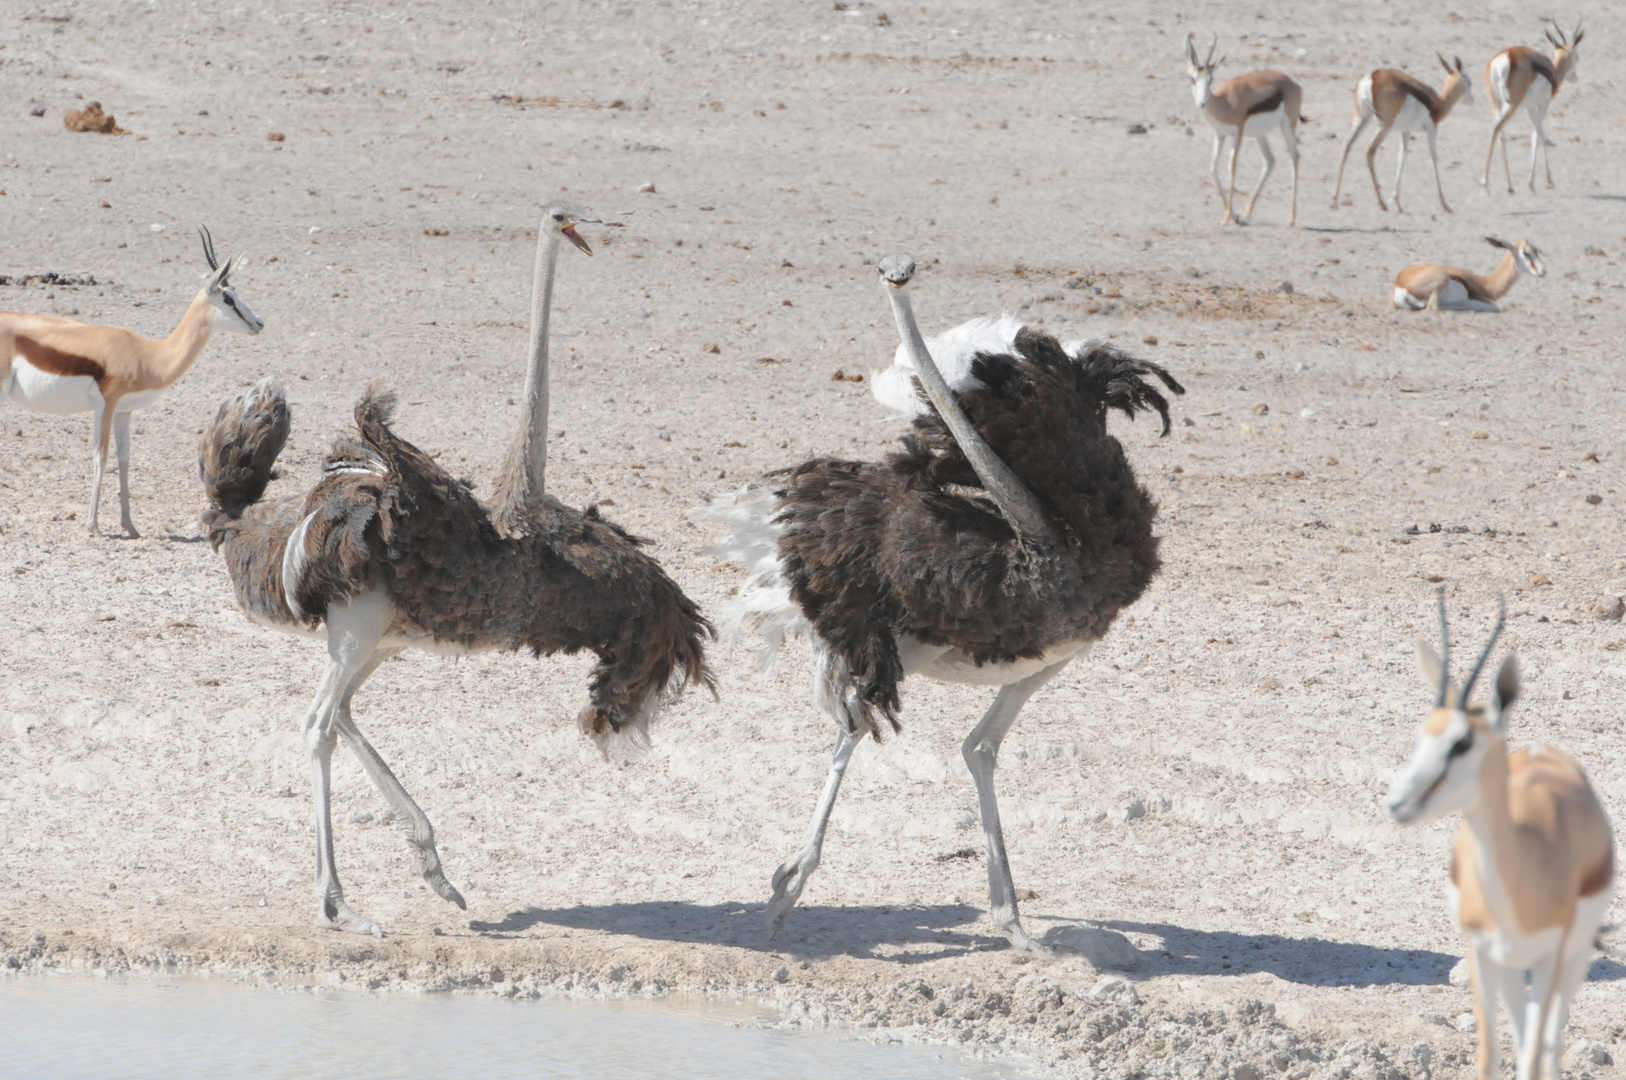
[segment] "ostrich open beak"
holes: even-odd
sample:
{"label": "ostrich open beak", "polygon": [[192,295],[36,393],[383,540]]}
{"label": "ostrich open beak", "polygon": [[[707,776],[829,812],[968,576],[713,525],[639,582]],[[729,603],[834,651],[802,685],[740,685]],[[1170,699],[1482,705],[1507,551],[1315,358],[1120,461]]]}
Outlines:
{"label": "ostrich open beak", "polygon": [[561,231],[573,244],[588,256],[592,256],[594,252],[585,240],[575,230],[574,224],[564,226]]}

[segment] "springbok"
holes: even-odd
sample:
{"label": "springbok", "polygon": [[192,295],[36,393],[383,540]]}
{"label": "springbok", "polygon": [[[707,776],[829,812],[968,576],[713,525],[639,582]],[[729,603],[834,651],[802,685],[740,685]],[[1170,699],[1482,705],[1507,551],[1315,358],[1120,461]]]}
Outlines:
{"label": "springbok", "polygon": [[1506,741],[1507,711],[1520,693],[1517,661],[1511,652],[1502,664],[1487,706],[1470,706],[1470,693],[1496,642],[1505,620],[1505,597],[1489,641],[1460,691],[1453,693],[1448,671],[1449,641],[1442,590],[1440,608],[1443,658],[1418,640],[1419,668],[1435,692],[1434,708],[1425,716],[1411,760],[1390,790],[1389,813],[1400,824],[1413,824],[1461,811],[1464,820],[1455,837],[1447,898],[1465,936],[1478,1037],[1477,1080],[1495,1080],[1500,1074],[1495,1026],[1498,995],[1512,1017],[1517,1080],[1560,1080],[1562,1036],[1571,999],[1587,971],[1595,937],[1611,898],[1614,876],[1613,843],[1608,819],[1578,762],[1565,752],[1543,745],[1509,754]]}
{"label": "springbok", "polygon": [[1380,209],[1387,210],[1375,169],[1375,154],[1391,130],[1401,134],[1393,199],[1396,211],[1401,212],[1400,187],[1412,132],[1425,133],[1441,206],[1447,213],[1452,212],[1443,193],[1437,161],[1436,126],[1445,119],[1459,100],[1472,101],[1471,85],[1465,73],[1460,57],[1454,57],[1454,64],[1436,54],[1448,74],[1439,93],[1419,80],[1397,69],[1377,69],[1362,78],[1356,90],[1356,109],[1352,128],[1340,160],[1332,205],[1335,210],[1339,205],[1342,177],[1349,152],[1372,121],[1377,120],[1378,130],[1366,151],[1366,159]]}
{"label": "springbok", "polygon": [[173,332],[163,340],[149,339],[123,328],[84,323],[51,315],[0,313],[0,356],[9,360],[0,389],[0,406],[10,399],[37,412],[60,415],[92,411],[94,444],[89,532],[98,533],[98,510],[110,436],[116,442],[122,526],[130,538],[140,537],[131,518],[128,482],[130,413],[151,406],[188,371],[207,342],[218,320],[226,329],[256,335],[265,324],[241,301],[228,283],[237,255],[219,265],[208,230],[200,227],[205,257],[212,271]]}
{"label": "springbok", "polygon": [[[1212,60],[1217,36],[1204,60],[1198,58],[1192,35],[1188,33],[1185,48],[1194,99],[1216,133],[1209,167],[1226,209],[1221,224],[1246,224],[1251,217],[1257,199],[1275,164],[1266,136],[1279,127],[1293,168],[1293,195],[1287,225],[1295,224],[1299,158],[1296,137],[1302,99],[1301,87],[1286,75],[1276,71],[1257,71],[1229,79],[1217,86],[1213,85],[1214,72],[1226,57]],[[1241,217],[1233,214],[1237,158],[1242,138],[1254,138],[1264,161],[1263,171]],[[1218,170],[1218,158],[1227,140],[1232,140],[1228,185],[1221,182]]]}
{"label": "springbok", "polygon": [[1457,267],[1436,263],[1414,264],[1397,273],[1391,306],[1411,310],[1455,310],[1498,313],[1501,309],[1496,302],[1510,290],[1522,271],[1537,277],[1545,276],[1545,266],[1535,245],[1523,239],[1512,244],[1495,237],[1486,237],[1487,242],[1505,252],[1498,264],[1489,274],[1479,275]]}
{"label": "springbok", "polygon": [[1497,53],[1486,65],[1486,81],[1491,103],[1496,115],[1480,185],[1483,192],[1489,196],[1489,175],[1496,147],[1500,142],[1509,194],[1515,193],[1508,161],[1504,126],[1521,108],[1528,113],[1532,122],[1530,171],[1528,181],[1531,192],[1536,193],[1535,174],[1538,150],[1545,168],[1547,188],[1553,188],[1544,122],[1549,105],[1567,79],[1572,81],[1576,59],[1575,52],[1585,32],[1579,22],[1568,37],[1555,21],[1544,33],[1556,51],[1551,59],[1528,47],[1516,46]]}

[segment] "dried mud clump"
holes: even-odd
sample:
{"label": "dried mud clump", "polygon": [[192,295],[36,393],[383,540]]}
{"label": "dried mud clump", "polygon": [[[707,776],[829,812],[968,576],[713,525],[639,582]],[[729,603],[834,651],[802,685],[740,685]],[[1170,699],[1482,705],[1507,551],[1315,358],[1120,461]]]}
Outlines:
{"label": "dried mud clump", "polygon": [[65,115],[64,124],[69,132],[88,132],[119,135],[128,134],[127,130],[117,127],[115,116],[103,112],[100,101],[91,101],[81,110],[72,110]]}

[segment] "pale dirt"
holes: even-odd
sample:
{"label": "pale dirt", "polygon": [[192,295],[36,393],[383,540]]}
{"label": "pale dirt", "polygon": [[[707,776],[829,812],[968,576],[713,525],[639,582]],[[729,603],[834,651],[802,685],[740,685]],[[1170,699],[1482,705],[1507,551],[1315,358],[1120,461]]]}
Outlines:
{"label": "pale dirt", "polygon": [[[235,280],[268,326],[258,341],[222,335],[166,400],[134,422],[137,541],[85,536],[88,420],[0,411],[0,949],[12,967],[179,967],[271,979],[524,993],[757,992],[782,1002],[789,1022],[848,1022],[1038,1054],[1059,1072],[1396,1076],[1460,1070],[1472,1040],[1448,1026],[1470,1003],[1446,977],[1461,952],[1441,899],[1450,822],[1400,832],[1379,804],[1428,698],[1410,654],[1444,578],[1464,655],[1482,641],[1500,588],[1528,685],[1514,733],[1576,752],[1618,822],[1626,808],[1626,628],[1585,614],[1593,600],[1626,592],[1620,383],[1626,151],[1613,49],[1626,20],[1594,1],[1579,74],[1550,113],[1556,190],[1483,199],[1474,189],[1488,124],[1480,67],[1496,47],[1541,39],[1530,8],[1502,2],[1443,20],[1393,5],[1211,5],[1189,22],[1144,3],[1093,16],[1079,5],[579,4],[279,4],[272,15],[225,4],[62,3],[0,12],[2,272],[94,274],[96,286],[7,286],[0,304],[167,332],[198,286],[197,222],[250,259]],[[698,553],[709,538],[684,512],[755,472],[823,452],[876,457],[904,430],[849,375],[887,363],[896,339],[871,263],[900,248],[926,263],[916,291],[927,331],[1006,306],[1065,337],[1100,333],[1168,365],[1189,388],[1166,441],[1145,421],[1117,426],[1141,475],[1163,501],[1164,574],[1099,647],[1040,693],[1005,746],[999,782],[1028,927],[1075,950],[1032,960],[990,934],[981,857],[941,858],[980,845],[973,790],[956,750],[988,691],[910,682],[902,738],[857,752],[819,870],[786,934],[763,940],[769,872],[800,840],[834,736],[809,701],[805,646],[763,677],[746,649],[715,653],[722,701],[693,694],[661,717],[655,752],[630,767],[604,763],[574,729],[586,660],[408,655],[384,667],[357,699],[357,717],[433,819],[467,915],[425,893],[374,792],[346,754],[335,758],[339,864],[350,901],[389,930],[382,943],[315,930],[307,773],[296,730],[321,666],[321,649],[247,624],[196,522],[195,437],[220,400],[265,374],[288,381],[295,421],[278,492],[306,486],[365,383],[381,377],[403,392],[399,430],[456,470],[488,483],[516,421],[536,208],[561,193],[625,227],[586,227],[596,259],[563,252],[555,312],[552,489],[632,528],[709,613],[721,611],[742,576]],[[1178,50],[1186,27],[1225,30],[1230,72],[1278,65],[1306,87],[1299,228],[1287,230],[1284,163],[1248,229],[1224,229]],[[1356,79],[1387,63],[1434,78],[1434,50],[1463,55],[1479,98],[1441,127],[1442,169],[1456,215],[1438,213],[1425,153],[1412,156],[1406,216],[1380,214],[1356,156],[1340,211],[1326,206]],[[1501,317],[1395,315],[1386,306],[1394,271],[1425,257],[1489,268],[1486,232],[1539,243],[1551,274],[1518,283]],[[1626,946],[1618,900],[1569,1034],[1626,1050]],[[68,134],[60,117],[94,97],[133,135]],[[1087,997],[1115,966],[1139,989],[1138,1009]]]}

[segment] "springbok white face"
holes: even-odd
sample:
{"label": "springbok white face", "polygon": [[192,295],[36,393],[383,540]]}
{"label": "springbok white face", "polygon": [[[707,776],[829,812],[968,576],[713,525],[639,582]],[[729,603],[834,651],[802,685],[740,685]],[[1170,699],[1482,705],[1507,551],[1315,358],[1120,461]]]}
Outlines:
{"label": "springbok white face", "polygon": [[1435,705],[1424,718],[1412,758],[1393,783],[1388,796],[1388,812],[1397,823],[1404,825],[1433,820],[1451,813],[1471,809],[1480,797],[1479,773],[1491,738],[1505,737],[1507,709],[1518,697],[1519,685],[1516,657],[1510,653],[1500,668],[1488,707],[1469,707],[1467,698],[1499,635],[1505,616],[1505,599],[1490,640],[1460,693],[1451,685],[1448,672],[1449,644],[1441,593],[1440,612],[1446,659],[1437,658],[1426,642],[1418,641],[1417,652],[1420,671],[1436,692]]}
{"label": "springbok white face", "polygon": [[602,220],[585,216],[574,206],[564,203],[553,203],[544,208],[544,227],[554,228],[580,250],[589,256],[594,254],[586,240],[575,231],[576,224],[602,224]]}
{"label": "springbok white face", "polygon": [[1459,55],[1453,57],[1454,63],[1446,60],[1441,54],[1437,53],[1437,57],[1447,72],[1448,76],[1454,75],[1460,80],[1462,87],[1462,100],[1471,106],[1474,102],[1472,87],[1472,82]]}
{"label": "springbok white face", "polygon": [[1213,95],[1214,75],[1217,68],[1225,60],[1224,55],[1217,62],[1213,58],[1213,53],[1217,43],[1217,34],[1209,49],[1206,58],[1200,60],[1194,45],[1193,35],[1188,33],[1185,44],[1185,50],[1188,63],[1188,74],[1191,79],[1194,102],[1199,109],[1205,109]]}
{"label": "springbok white face", "polygon": [[210,235],[206,227],[200,227],[205,257],[213,273],[206,285],[206,294],[219,313],[215,325],[234,332],[256,335],[263,329],[264,323],[239,297],[229,284],[229,277],[239,256],[233,255],[222,265],[218,263]]}
{"label": "springbok white face", "polygon": [[1545,266],[1535,245],[1523,239],[1512,244],[1493,237],[1485,237],[1492,246],[1513,252],[1520,271],[1536,277],[1543,277],[1546,273]]}

